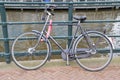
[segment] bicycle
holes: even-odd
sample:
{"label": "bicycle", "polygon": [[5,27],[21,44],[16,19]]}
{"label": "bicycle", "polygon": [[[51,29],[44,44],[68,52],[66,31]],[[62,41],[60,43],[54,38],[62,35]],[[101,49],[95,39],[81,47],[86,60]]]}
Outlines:
{"label": "bicycle", "polygon": [[[51,10],[55,8],[55,6],[49,5],[49,6],[45,8],[44,13],[45,24],[44,25],[41,32],[37,30],[33,30],[30,32],[26,32],[21,34],[17,37],[16,38],[13,43],[12,46],[11,52],[13,60],[17,66],[23,69],[28,70],[33,70],[37,69],[41,67],[49,60],[50,60],[52,47],[50,41],[50,40],[54,42],[60,49],[62,53],[61,54],[63,59],[66,60],[68,66],[70,64],[69,61],[74,60],[84,69],[90,71],[99,71],[103,69],[108,66],[108,65],[111,61],[113,56],[113,48],[111,43],[107,36],[107,35],[97,31],[87,31],[81,27],[80,23],[86,20],[86,16],[77,16],[73,17],[74,19],[78,21],[74,35],[72,37],[70,45],[68,49],[66,49],[62,48],[60,44],[50,35],[52,28],[52,19],[51,17],[55,14],[48,10]],[[82,33],[79,35],[76,34],[80,31]],[[46,30],[47,28],[48,26],[48,31]],[[49,26],[46,25],[49,23]]]}

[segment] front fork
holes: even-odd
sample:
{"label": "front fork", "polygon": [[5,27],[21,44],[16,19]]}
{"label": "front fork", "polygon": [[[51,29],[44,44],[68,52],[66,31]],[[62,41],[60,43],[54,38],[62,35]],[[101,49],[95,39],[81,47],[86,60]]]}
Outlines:
{"label": "front fork", "polygon": [[40,41],[45,41],[43,40],[44,38],[42,40],[43,33],[40,32],[36,30],[33,30],[31,31],[37,34],[36,36],[38,36],[38,40],[34,47],[33,46],[34,49],[39,45]]}
{"label": "front fork", "polygon": [[[39,46],[37,45],[40,45],[40,42],[45,41],[48,45],[49,50],[48,57],[48,61],[50,61],[51,56],[51,52],[52,48],[51,50],[51,45],[49,41],[45,38],[43,36],[45,35],[42,35],[39,31],[35,30],[32,30],[33,33],[36,33],[36,37],[38,37],[37,43],[32,47],[28,48],[28,50],[27,50],[29,54],[29,55],[33,55],[33,53],[37,50],[35,49]],[[42,39],[42,37],[43,37],[43,38]]]}
{"label": "front fork", "polygon": [[40,39],[41,41],[42,35],[40,35],[41,33],[40,32],[36,30],[32,30],[32,32],[37,34],[36,37],[39,37],[37,41],[37,42],[34,47],[27,48],[29,49],[27,50],[29,54],[31,54],[32,55],[35,51],[36,48],[39,44]]}

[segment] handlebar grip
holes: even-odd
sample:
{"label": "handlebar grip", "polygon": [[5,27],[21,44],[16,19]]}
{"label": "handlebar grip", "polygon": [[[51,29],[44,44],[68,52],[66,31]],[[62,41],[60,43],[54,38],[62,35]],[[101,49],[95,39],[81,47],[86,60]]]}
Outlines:
{"label": "handlebar grip", "polygon": [[50,20],[47,32],[46,37],[48,38],[50,35],[52,31],[52,20]]}

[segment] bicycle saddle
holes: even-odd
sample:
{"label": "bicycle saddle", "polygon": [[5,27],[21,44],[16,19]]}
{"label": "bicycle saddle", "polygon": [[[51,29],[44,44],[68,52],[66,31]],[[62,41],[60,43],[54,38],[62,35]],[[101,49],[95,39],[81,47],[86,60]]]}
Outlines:
{"label": "bicycle saddle", "polygon": [[85,16],[75,16],[73,17],[75,20],[79,20],[82,21],[86,20],[87,17]]}

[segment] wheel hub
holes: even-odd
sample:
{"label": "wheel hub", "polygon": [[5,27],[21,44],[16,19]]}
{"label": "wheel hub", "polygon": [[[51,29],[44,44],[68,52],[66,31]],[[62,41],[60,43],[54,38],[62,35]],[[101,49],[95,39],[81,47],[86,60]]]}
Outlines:
{"label": "wheel hub", "polygon": [[31,53],[35,52],[35,49],[33,48],[28,48],[28,53],[33,54]]}

